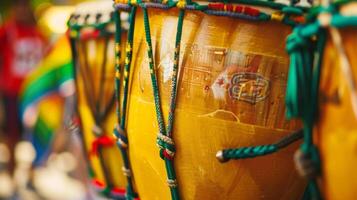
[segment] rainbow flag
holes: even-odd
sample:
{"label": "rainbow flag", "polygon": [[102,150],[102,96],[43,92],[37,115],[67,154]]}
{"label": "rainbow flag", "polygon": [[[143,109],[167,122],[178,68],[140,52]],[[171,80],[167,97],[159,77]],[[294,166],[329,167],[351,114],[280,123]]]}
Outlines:
{"label": "rainbow flag", "polygon": [[68,37],[64,34],[53,46],[51,50],[35,70],[31,72],[24,82],[20,96],[20,113],[22,117],[22,121],[29,133],[25,135],[33,144],[36,150],[37,156],[36,155],[35,165],[41,163],[48,153],[54,134],[61,126],[63,122],[64,97],[60,91],[62,86],[69,82],[73,82],[73,73],[71,51]]}

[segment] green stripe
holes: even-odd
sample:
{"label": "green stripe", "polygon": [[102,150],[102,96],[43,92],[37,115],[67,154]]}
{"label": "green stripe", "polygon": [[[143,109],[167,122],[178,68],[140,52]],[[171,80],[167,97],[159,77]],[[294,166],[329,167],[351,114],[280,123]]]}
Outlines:
{"label": "green stripe", "polygon": [[40,116],[37,120],[35,125],[34,128],[34,132],[33,130],[35,140],[39,142],[42,146],[47,145],[51,142],[53,134],[53,129],[47,125],[47,124],[44,119]]}
{"label": "green stripe", "polygon": [[21,108],[22,112],[25,108],[25,107],[33,103],[39,99],[39,98],[48,93],[56,89],[62,84],[67,81],[71,79],[73,79],[73,71],[71,62],[66,64],[62,65],[55,68],[42,75],[37,78],[32,82],[26,85],[21,96]]}

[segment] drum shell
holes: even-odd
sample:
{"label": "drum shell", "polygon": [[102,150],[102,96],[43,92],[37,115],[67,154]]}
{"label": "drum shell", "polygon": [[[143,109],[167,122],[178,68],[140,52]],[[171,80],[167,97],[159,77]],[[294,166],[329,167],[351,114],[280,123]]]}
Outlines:
{"label": "drum shell", "polygon": [[[94,179],[112,187],[125,188],[126,184],[126,179],[122,172],[122,168],[123,164],[121,154],[115,143],[113,146],[101,148],[103,160],[103,164],[100,160],[98,155],[91,154],[93,142],[95,141],[96,137],[93,131],[93,127],[95,123],[93,116],[90,109],[89,100],[97,100],[99,97],[99,86],[105,82],[102,102],[99,104],[102,108],[109,103],[111,97],[114,93],[114,79],[115,75],[114,58],[114,38],[111,36],[108,43],[107,50],[107,54],[102,54],[105,47],[105,40],[103,37],[93,38],[85,40],[76,40],[76,50],[78,54],[78,58],[77,60],[79,64],[76,69],[76,83],[77,87],[78,111],[81,122],[81,126],[85,148],[87,152],[89,165],[94,175]],[[117,120],[114,103],[108,115],[101,125],[105,136],[113,137],[113,130]],[[88,98],[85,93],[85,84],[89,84],[88,80],[93,80],[94,87],[90,88],[94,94]],[[103,56],[106,56],[107,61],[104,74],[104,81],[101,83],[101,73]],[[84,54],[86,52],[88,56],[88,71],[80,71],[85,69]],[[83,73],[85,73],[87,78],[90,73],[93,78],[89,79],[83,79]],[[126,35],[123,33],[122,41],[126,41]],[[125,42],[123,42],[121,52],[124,52]],[[82,46],[85,45],[87,50],[83,51]],[[122,56],[122,64],[124,60],[124,56]],[[108,177],[107,181],[105,177],[106,173]]]}
{"label": "drum shell", "polygon": [[[320,186],[326,199],[355,199],[357,195],[355,188],[357,181],[357,176],[354,172],[357,161],[356,146],[357,148],[357,129],[356,116],[353,111],[351,101],[351,91],[347,82],[348,78],[342,73],[340,62],[341,57],[335,45],[332,41],[331,36],[329,36],[324,50],[319,91],[319,110],[318,119],[315,131],[316,135],[317,145],[320,151],[322,176]],[[357,79],[357,60],[353,58],[357,53],[357,37],[356,39],[357,29],[350,27],[338,30],[341,35],[343,42],[342,44],[351,65],[354,79]]]}
{"label": "drum shell", "polygon": [[[197,11],[186,11],[181,44],[180,69],[180,79],[178,89],[177,105],[173,136],[177,150],[174,161],[180,193],[183,199],[265,199],[299,199],[302,195],[304,183],[295,172],[292,156],[299,144],[295,144],[273,155],[252,159],[233,161],[223,164],[219,163],[215,157],[217,151],[223,149],[271,143],[299,128],[300,124],[295,121],[286,122],[284,102],[288,65],[288,59],[284,49],[285,37],[292,31],[288,26],[274,22],[258,22],[207,15]],[[142,11],[138,11],[136,18],[133,53],[127,133],[129,138],[129,153],[138,192],[142,200],[170,199],[170,195],[164,163],[160,158],[156,140],[158,130],[149,70]],[[149,9],[151,33],[163,109],[166,120],[170,94],[170,73],[173,57],[178,11],[174,9],[167,11]],[[229,93],[234,85],[232,81],[233,77],[249,85],[249,81],[263,85],[260,89],[259,98],[249,98],[249,91],[245,91],[248,97],[242,99]],[[218,82],[223,78],[223,86]]]}

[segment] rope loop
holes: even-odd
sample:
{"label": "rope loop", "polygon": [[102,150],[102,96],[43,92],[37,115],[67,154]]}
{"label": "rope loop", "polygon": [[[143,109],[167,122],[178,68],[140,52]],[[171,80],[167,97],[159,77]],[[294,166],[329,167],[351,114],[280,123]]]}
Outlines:
{"label": "rope loop", "polygon": [[307,152],[306,152],[301,149],[297,150],[294,156],[294,160],[296,168],[300,176],[301,176],[309,180],[311,180],[317,177],[318,176],[320,171],[319,166],[320,166],[319,159],[315,159],[318,157],[318,151],[316,147],[314,147],[311,151]]}
{"label": "rope loop", "polygon": [[167,182],[169,187],[172,188],[176,188],[178,184],[177,185],[177,180],[175,179],[168,179]]}
{"label": "rope loop", "polygon": [[289,72],[286,91],[286,96],[287,118],[299,117],[303,117],[306,113],[310,112],[309,109],[306,109],[306,105],[309,105],[311,100],[311,89],[310,85],[312,80],[313,58],[315,49],[315,43],[313,40],[313,36],[317,35],[320,29],[317,23],[306,26],[299,26],[295,28],[292,34],[288,36],[286,45],[286,49],[290,56],[290,63]]}
{"label": "rope loop", "polygon": [[128,147],[128,139],[127,139],[125,131],[119,126],[121,125],[117,125],[114,129],[114,134],[113,134],[115,139],[116,139],[117,144],[122,148],[125,149]]}
{"label": "rope loop", "polygon": [[129,177],[133,176],[132,175],[131,170],[127,168],[124,166],[123,165],[122,169],[124,176]]}
{"label": "rope loop", "polygon": [[101,136],[103,134],[103,130],[102,129],[99,125],[95,124],[94,124],[92,128],[92,132],[97,136]]}
{"label": "rope loop", "polygon": [[296,51],[302,49],[300,48],[305,48],[309,43],[310,42],[309,38],[305,37],[301,34],[302,27],[298,27],[293,30],[293,32],[287,37],[286,48],[286,49],[289,54],[296,53]]}
{"label": "rope loop", "polygon": [[161,133],[159,133],[157,137],[157,144],[160,149],[160,156],[162,159],[166,158],[172,161],[175,154],[175,150],[176,151],[174,142],[172,138]]}
{"label": "rope loop", "polygon": [[[137,195],[135,191],[132,177],[131,166],[127,150],[129,145],[127,135],[125,131],[126,120],[127,106],[127,102],[129,93],[130,70],[131,66],[133,45],[133,40],[135,24],[135,19],[137,7],[136,5],[140,4],[142,0],[130,0],[125,4],[126,1],[116,4],[114,8],[121,9],[125,9],[129,11],[129,28],[127,34],[125,50],[125,57],[124,66],[121,65],[121,55],[120,46],[122,33],[120,14],[117,10],[115,13],[115,28],[116,26],[115,42],[117,45],[115,50],[116,54],[117,61],[116,68],[115,91],[116,108],[117,118],[117,125],[114,127],[113,134],[116,141],[115,141],[121,152],[123,163],[122,171],[126,177],[127,181],[126,190],[125,196],[127,200],[133,200],[137,198]],[[120,110],[120,105],[122,107]]]}

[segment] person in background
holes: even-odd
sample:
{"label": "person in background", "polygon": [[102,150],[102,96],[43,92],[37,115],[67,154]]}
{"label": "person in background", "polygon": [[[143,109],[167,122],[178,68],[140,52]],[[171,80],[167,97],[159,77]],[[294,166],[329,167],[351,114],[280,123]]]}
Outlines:
{"label": "person in background", "polygon": [[[12,151],[16,143],[21,138],[22,130],[22,124],[20,120],[18,105],[18,97],[21,86],[24,79],[33,68],[36,67],[44,55],[46,44],[46,40],[37,27],[30,0],[14,0],[12,3],[12,8],[10,15],[0,28],[0,97],[3,103],[4,115],[0,133],[0,142],[5,142]],[[13,169],[13,159],[10,163],[10,169]]]}

